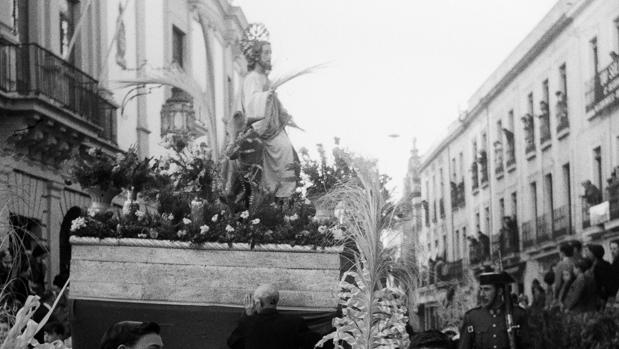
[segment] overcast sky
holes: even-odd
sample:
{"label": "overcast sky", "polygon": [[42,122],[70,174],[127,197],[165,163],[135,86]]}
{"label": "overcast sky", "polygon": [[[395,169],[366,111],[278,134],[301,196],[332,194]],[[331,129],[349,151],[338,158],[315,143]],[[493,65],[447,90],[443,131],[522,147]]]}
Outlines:
{"label": "overcast sky", "polygon": [[[459,111],[467,109],[467,100],[543,17],[557,1],[553,0],[373,0],[234,0],[234,4],[242,8],[249,22],[262,22],[269,28],[273,50],[273,75],[329,61],[328,67],[319,72],[299,78],[280,88],[279,94],[285,106],[305,132],[290,131],[292,141],[297,149],[303,146],[312,149],[317,142],[331,147],[335,136],[341,137],[343,145],[360,154],[378,159],[381,171],[393,177],[391,186],[401,188],[413,137],[417,138],[418,148],[424,153],[445,134],[447,126],[456,119]],[[398,134],[400,138],[391,138],[390,134]]]}

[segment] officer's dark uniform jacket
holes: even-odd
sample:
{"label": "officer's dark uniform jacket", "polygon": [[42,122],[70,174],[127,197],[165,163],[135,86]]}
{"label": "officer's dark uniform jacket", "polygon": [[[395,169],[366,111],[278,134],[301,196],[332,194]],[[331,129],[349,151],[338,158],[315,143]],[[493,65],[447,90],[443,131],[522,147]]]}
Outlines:
{"label": "officer's dark uniform jacket", "polygon": [[[509,349],[509,340],[507,334],[506,325],[505,307],[503,303],[500,307],[490,310],[483,307],[474,308],[464,314],[463,324],[460,334],[460,349]],[[517,349],[527,349],[532,347],[530,341],[530,333],[528,327],[526,311],[520,307],[514,305],[513,312],[513,318],[515,325],[521,326],[516,330],[516,339]]]}

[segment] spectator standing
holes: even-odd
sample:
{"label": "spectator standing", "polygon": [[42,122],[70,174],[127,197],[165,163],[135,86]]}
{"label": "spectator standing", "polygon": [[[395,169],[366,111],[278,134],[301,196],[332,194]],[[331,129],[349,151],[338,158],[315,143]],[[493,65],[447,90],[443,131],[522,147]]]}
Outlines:
{"label": "spectator standing", "polygon": [[563,309],[565,309],[565,300],[569,290],[574,280],[574,276],[572,271],[568,270],[564,270],[561,275],[562,281],[562,285],[556,298],[556,301],[559,306]]}
{"label": "spectator standing", "polygon": [[599,302],[596,289],[595,281],[591,274],[586,271],[591,268],[592,262],[586,258],[579,261],[574,268],[574,273],[576,276],[570,286],[564,301],[564,308],[565,312],[582,313],[595,311],[599,308],[597,306]]}
{"label": "spectator standing", "polygon": [[582,243],[578,240],[572,240],[568,242],[568,243],[571,247],[572,245],[574,262],[578,261],[584,258],[583,247]]}
{"label": "spectator standing", "polygon": [[533,311],[540,311],[544,309],[546,305],[546,292],[543,288],[538,280],[534,279],[532,283],[531,292],[533,301],[532,302],[530,308]]}
{"label": "spectator standing", "polygon": [[617,293],[619,290],[619,239],[611,241],[610,245],[612,262],[611,263],[611,279],[613,282],[609,290],[609,302],[614,302],[616,299]]}
{"label": "spectator standing", "polygon": [[562,243],[559,247],[560,260],[557,264],[555,268],[555,278],[554,293],[557,297],[563,285],[564,278],[562,277],[565,270],[567,270],[571,273],[574,267],[574,260],[573,256],[574,252],[572,245],[567,243]]}
{"label": "spectator standing", "polygon": [[544,281],[547,287],[546,286],[545,297],[545,309],[550,309],[553,305],[555,303],[554,290],[553,285],[555,281],[555,275],[554,270],[551,270],[555,267],[553,266],[544,276]]}
{"label": "spectator standing", "polygon": [[238,325],[233,331],[227,341],[229,347],[233,349],[287,349],[314,348],[313,337],[302,317],[293,315],[282,314],[277,311],[277,306],[279,299],[279,292],[273,284],[266,284],[258,287],[255,291],[253,297],[247,296],[245,302],[245,313]]}
{"label": "spectator standing", "polygon": [[585,251],[586,256],[593,261],[592,270],[592,275],[596,283],[598,298],[600,301],[599,308],[603,310],[610,294],[610,290],[615,282],[612,278],[611,264],[603,259],[605,252],[603,246],[596,244],[587,244]]}

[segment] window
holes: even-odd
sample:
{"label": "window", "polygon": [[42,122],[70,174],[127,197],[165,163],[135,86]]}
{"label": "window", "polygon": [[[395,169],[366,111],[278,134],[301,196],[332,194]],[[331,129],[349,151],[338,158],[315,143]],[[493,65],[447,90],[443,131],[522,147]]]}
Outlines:
{"label": "window", "polygon": [[512,213],[512,217],[517,220],[518,207],[517,202],[517,192],[513,192],[511,195],[511,201]]}
{"label": "window", "polygon": [[[462,181],[464,181],[464,165],[463,152],[460,152],[459,155],[459,172],[462,178]],[[618,145],[619,143],[619,136],[618,138]]]}
{"label": "window", "polygon": [[483,151],[484,150],[487,148],[487,136],[485,132],[483,133],[482,134],[482,141],[480,147]]}
{"label": "window", "polygon": [[440,194],[440,195],[441,200],[444,196],[444,183],[443,174],[443,170],[441,167],[439,170],[439,176]]}
{"label": "window", "polygon": [[533,182],[530,184],[531,202],[531,211],[534,221],[538,215],[537,196],[536,184],[537,183]]}
{"label": "window", "polygon": [[64,56],[68,52],[70,43],[73,33],[74,20],[75,8],[76,4],[72,1],[66,0],[60,1],[59,27],[60,25],[60,54]]}
{"label": "window", "polygon": [[503,198],[502,198],[500,199],[499,200],[499,207],[500,211],[499,222],[501,222],[505,216],[505,203]]}
{"label": "window", "polygon": [[485,217],[485,231],[487,235],[490,235],[491,228],[490,221],[490,212],[489,207],[485,207],[484,211]]}
{"label": "window", "polygon": [[553,198],[553,185],[552,174],[547,174],[544,179],[545,183],[545,200],[546,198],[545,208],[546,212],[552,215],[554,207]]}
{"label": "window", "polygon": [[598,73],[599,69],[599,59],[598,44],[597,37],[594,37],[590,42],[591,52],[592,56],[593,72],[595,76]]}
{"label": "window", "polygon": [[565,98],[567,98],[567,78],[566,65],[565,63],[560,66],[559,71],[560,83],[559,87]]}
{"label": "window", "polygon": [[454,260],[456,260],[460,259],[460,250],[459,252],[460,246],[460,234],[459,230],[456,230],[455,233],[455,237],[453,253]]}
{"label": "window", "polygon": [[184,66],[184,47],[185,33],[175,26],[173,26],[172,35],[172,62],[178,64],[182,69]]}
{"label": "window", "polygon": [[514,113],[513,109],[508,112],[508,126],[510,131],[513,131],[514,129]]}
{"label": "window", "polygon": [[457,171],[456,161],[456,157],[452,158],[452,167],[451,169],[452,173],[452,177],[451,182],[452,180],[455,184],[457,181],[457,174],[456,169]]}
{"label": "window", "polygon": [[476,212],[475,217],[476,227],[478,231],[481,231],[480,220],[480,213],[478,212]]}
{"label": "window", "polygon": [[571,230],[571,203],[572,197],[571,199],[570,171],[570,167],[569,163],[562,166],[563,180],[563,185],[565,196],[565,201],[567,205],[567,209],[566,211],[568,218],[568,223]]}
{"label": "window", "polygon": [[601,147],[596,147],[593,151],[593,158],[594,178],[594,182],[597,187],[601,192],[603,188],[602,185],[603,184],[602,179],[603,174],[602,169],[602,164]]}
{"label": "window", "polygon": [[533,94],[532,92],[528,94],[527,99],[527,110],[529,115],[534,115],[534,103]]}
{"label": "window", "polygon": [[547,79],[543,81],[542,86],[543,96],[543,100],[547,105],[549,102],[549,82]]}

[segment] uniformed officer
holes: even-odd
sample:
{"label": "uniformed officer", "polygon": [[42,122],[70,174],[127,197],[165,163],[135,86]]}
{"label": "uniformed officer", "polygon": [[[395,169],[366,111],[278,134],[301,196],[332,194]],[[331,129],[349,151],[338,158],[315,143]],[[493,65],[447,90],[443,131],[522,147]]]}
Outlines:
{"label": "uniformed officer", "polygon": [[[460,349],[510,349],[506,320],[506,313],[505,300],[510,301],[509,295],[505,298],[504,291],[504,286],[514,281],[506,272],[499,273],[491,272],[480,274],[480,300],[481,306],[470,310],[464,315],[463,324],[460,334]],[[531,347],[526,311],[519,306],[513,305],[513,321],[515,329],[517,349],[527,349]]]}

